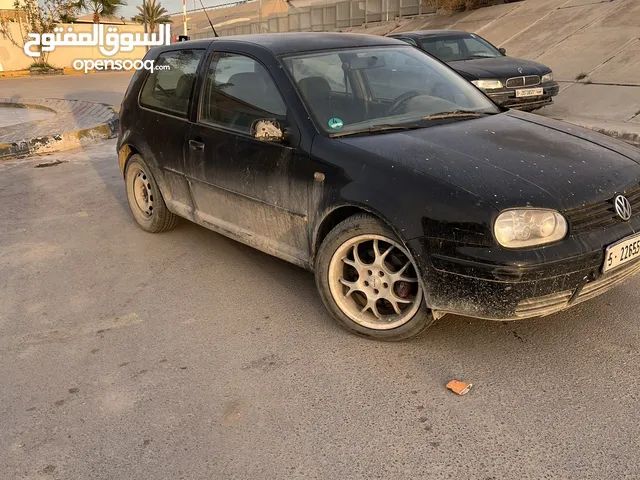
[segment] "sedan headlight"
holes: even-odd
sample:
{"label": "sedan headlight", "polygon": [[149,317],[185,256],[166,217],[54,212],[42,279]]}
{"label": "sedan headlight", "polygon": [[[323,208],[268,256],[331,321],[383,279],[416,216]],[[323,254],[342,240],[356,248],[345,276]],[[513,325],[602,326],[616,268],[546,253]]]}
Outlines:
{"label": "sedan headlight", "polygon": [[566,235],[568,230],[567,223],[564,217],[556,211],[539,209],[513,209],[504,211],[498,216],[494,225],[494,235],[500,245],[507,248],[520,248],[543,245],[563,239]]}
{"label": "sedan headlight", "polygon": [[489,79],[491,80],[482,79],[484,80],[475,80],[471,81],[475,86],[481,89],[499,89],[503,87],[502,82],[499,80]]}
{"label": "sedan headlight", "polygon": [[554,73],[550,72],[546,74],[544,74],[541,78],[541,82],[543,83],[553,81],[553,74]]}

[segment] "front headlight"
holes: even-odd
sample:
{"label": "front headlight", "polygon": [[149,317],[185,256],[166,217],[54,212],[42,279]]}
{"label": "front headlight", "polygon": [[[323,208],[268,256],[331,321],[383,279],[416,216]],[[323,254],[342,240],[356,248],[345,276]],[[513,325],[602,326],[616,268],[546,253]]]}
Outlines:
{"label": "front headlight", "polygon": [[554,73],[550,72],[546,74],[544,74],[541,78],[541,82],[543,83],[553,81],[553,74]]}
{"label": "front headlight", "polygon": [[566,220],[562,215],[553,210],[535,209],[525,208],[527,209],[515,209],[503,211],[498,217],[494,225],[494,235],[500,245],[507,248],[520,248],[543,245],[560,240],[566,236],[568,229]]}
{"label": "front headlight", "polygon": [[488,80],[485,79],[481,80],[475,80],[471,81],[475,86],[481,89],[498,89],[503,87],[502,82],[499,80],[492,80],[494,79]]}

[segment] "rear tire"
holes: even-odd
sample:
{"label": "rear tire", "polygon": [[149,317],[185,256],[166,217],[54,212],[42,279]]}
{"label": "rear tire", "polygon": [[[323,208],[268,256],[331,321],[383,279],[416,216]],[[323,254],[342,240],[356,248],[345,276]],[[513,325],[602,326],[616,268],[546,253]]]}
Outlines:
{"label": "rear tire", "polygon": [[359,214],[350,217],[334,227],[321,244],[315,262],[316,284],[323,302],[336,321],[350,332],[375,339],[389,341],[400,341],[416,336],[434,322],[434,317],[424,301],[425,297],[421,279],[415,264],[404,244],[390,228],[371,215]]}
{"label": "rear tire", "polygon": [[165,203],[157,183],[154,178],[149,167],[140,155],[134,154],[130,158],[125,169],[125,183],[128,203],[132,213],[139,226],[147,232],[156,233],[167,231],[175,227],[177,223],[178,217],[169,211]]}

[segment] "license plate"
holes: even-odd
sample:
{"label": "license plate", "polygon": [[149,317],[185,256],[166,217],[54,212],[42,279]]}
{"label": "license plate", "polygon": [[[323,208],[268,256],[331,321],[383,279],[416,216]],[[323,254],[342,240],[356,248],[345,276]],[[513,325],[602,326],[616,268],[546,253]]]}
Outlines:
{"label": "license plate", "polygon": [[520,89],[516,90],[516,97],[523,97],[538,96],[543,95],[543,88],[531,88],[527,89]]}
{"label": "license plate", "polygon": [[603,273],[640,258],[640,235],[635,235],[622,240],[608,247],[605,252],[605,262],[603,268]]}

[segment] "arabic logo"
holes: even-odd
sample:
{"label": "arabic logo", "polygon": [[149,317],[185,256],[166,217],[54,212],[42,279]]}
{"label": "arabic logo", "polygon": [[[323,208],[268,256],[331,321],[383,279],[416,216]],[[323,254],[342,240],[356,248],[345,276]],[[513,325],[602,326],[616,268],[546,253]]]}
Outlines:
{"label": "arabic logo", "polygon": [[171,38],[170,33],[170,25],[160,23],[158,35],[146,33],[117,33],[117,27],[108,27],[105,35],[103,24],[94,24],[92,32],[74,33],[72,27],[68,27],[66,34],[64,28],[60,27],[54,28],[53,33],[40,34],[36,33],[29,33],[27,38],[33,38],[24,44],[24,53],[32,58],[41,56],[40,50],[32,51],[32,47],[40,45],[43,52],[50,52],[59,46],[84,46],[93,47],[97,46],[101,54],[109,57],[114,55],[120,51],[125,52],[131,52],[136,46],[149,46],[170,45]]}
{"label": "arabic logo", "polygon": [[343,127],[343,123],[341,119],[337,118],[331,118],[328,122],[328,126],[333,129],[340,129]]}
{"label": "arabic logo", "polygon": [[621,195],[615,196],[614,203],[616,212],[620,218],[624,221],[630,220],[632,213],[632,208],[630,203],[628,199]]}
{"label": "arabic logo", "polygon": [[517,69],[520,74],[521,74],[523,73],[523,69],[520,67],[517,68]]}

